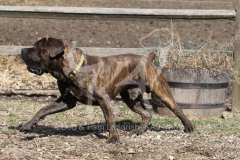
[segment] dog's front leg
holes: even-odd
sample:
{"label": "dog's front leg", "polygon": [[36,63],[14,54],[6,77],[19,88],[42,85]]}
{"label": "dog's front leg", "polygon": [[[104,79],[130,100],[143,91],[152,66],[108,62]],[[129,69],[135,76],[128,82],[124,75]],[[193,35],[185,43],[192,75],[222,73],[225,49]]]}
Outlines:
{"label": "dog's front leg", "polygon": [[116,143],[118,141],[118,137],[116,125],[115,124],[114,115],[112,111],[110,103],[110,99],[108,95],[102,91],[100,90],[95,90],[94,95],[96,98],[103,112],[104,116],[105,119],[109,130],[109,137],[107,141],[109,143]]}
{"label": "dog's front leg", "polygon": [[27,131],[31,130],[33,126],[37,124],[40,120],[41,119],[48,115],[53,114],[67,110],[72,108],[76,106],[76,100],[72,98],[66,99],[64,99],[60,97],[57,101],[50,104],[40,109],[35,115],[32,119],[23,125],[19,126],[21,127],[20,130],[23,131]]}

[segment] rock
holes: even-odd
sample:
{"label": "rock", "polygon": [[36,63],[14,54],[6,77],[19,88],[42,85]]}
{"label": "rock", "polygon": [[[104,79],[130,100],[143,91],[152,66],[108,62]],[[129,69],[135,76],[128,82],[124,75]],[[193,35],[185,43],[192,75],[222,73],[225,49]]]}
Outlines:
{"label": "rock", "polygon": [[215,151],[210,149],[209,148],[206,152],[205,150],[205,155],[208,157],[214,157],[215,153]]}
{"label": "rock", "polygon": [[158,134],[156,137],[157,140],[160,140],[161,138],[160,134],[159,136]]}
{"label": "rock", "polygon": [[226,119],[233,118],[233,114],[230,112],[224,111],[221,117],[221,118]]}
{"label": "rock", "polygon": [[136,154],[136,152],[133,148],[129,148],[128,154]]}

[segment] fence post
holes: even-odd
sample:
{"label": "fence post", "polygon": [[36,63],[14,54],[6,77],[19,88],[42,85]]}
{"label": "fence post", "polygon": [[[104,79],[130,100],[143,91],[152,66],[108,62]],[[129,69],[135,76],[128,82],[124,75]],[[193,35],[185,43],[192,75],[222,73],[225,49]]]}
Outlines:
{"label": "fence post", "polygon": [[237,9],[236,20],[237,24],[236,29],[237,29],[236,34],[236,40],[234,46],[234,69],[237,73],[233,83],[232,100],[232,109],[236,111],[240,111],[240,86],[237,82],[236,80],[240,81],[239,80],[240,77],[238,72],[240,72],[240,33],[239,35],[240,27],[240,0],[237,0]]}

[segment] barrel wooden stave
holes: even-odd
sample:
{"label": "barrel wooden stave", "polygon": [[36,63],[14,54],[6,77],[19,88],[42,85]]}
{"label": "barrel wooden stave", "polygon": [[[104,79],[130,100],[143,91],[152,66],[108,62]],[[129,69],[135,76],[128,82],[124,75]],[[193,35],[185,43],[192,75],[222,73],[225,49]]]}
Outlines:
{"label": "barrel wooden stave", "polygon": [[[163,69],[163,72],[170,86],[171,91],[176,102],[178,104],[185,114],[192,116],[201,117],[206,117],[213,116],[224,110],[226,98],[227,98],[227,92],[229,80],[228,76],[225,73],[214,76],[209,70],[187,69]],[[152,103],[154,111],[161,115],[173,116],[173,113],[158,99],[152,94]]]}

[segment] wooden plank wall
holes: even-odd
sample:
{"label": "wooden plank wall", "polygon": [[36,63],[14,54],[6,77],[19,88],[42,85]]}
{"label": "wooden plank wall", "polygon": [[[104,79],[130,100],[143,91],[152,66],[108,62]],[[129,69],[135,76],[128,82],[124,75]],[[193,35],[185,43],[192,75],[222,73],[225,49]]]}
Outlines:
{"label": "wooden plank wall", "polygon": [[96,19],[98,20],[102,19],[121,20],[143,20],[150,19],[154,20],[167,19],[226,19],[234,19],[236,15],[235,10],[205,10],[183,9],[148,9],[126,8],[98,8],[76,7],[58,7],[36,6],[0,6],[0,16],[3,17],[27,18],[58,19]]}
{"label": "wooden plank wall", "polygon": [[[77,47],[79,48],[86,54],[97,56],[107,56],[123,54],[129,53],[141,55],[145,55],[151,52],[152,50],[152,48],[108,48],[90,47]],[[23,48],[32,47],[30,46],[0,46],[0,55],[17,55],[21,54],[21,49]]]}

